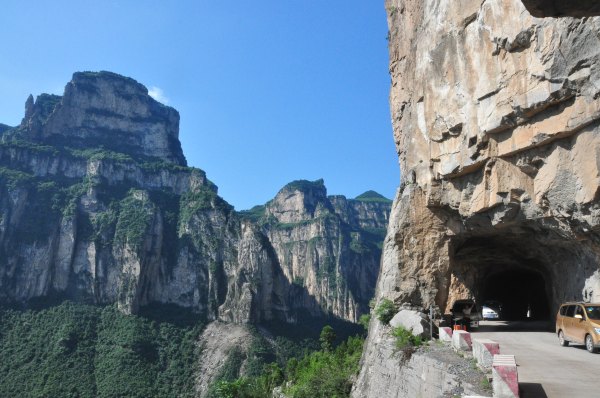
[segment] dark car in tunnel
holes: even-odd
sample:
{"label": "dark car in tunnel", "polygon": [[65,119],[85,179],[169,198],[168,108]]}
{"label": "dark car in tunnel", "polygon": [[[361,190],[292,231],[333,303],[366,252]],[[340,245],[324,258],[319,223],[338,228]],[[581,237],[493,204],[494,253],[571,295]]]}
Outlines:
{"label": "dark car in tunnel", "polygon": [[561,305],[556,318],[556,331],[560,345],[567,346],[571,343],[584,344],[587,350],[592,353],[597,352],[600,347],[600,303],[595,304],[578,302],[574,302]]}

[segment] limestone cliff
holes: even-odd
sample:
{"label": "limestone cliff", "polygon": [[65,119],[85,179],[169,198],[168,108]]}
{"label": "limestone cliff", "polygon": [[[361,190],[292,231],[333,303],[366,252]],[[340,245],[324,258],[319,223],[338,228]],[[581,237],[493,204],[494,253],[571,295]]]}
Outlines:
{"label": "limestone cliff", "polygon": [[[356,323],[361,314],[368,313],[368,303],[373,294],[379,266],[382,240],[385,233],[391,202],[375,193],[362,195],[355,199],[349,200],[342,196],[327,196],[323,180],[313,182],[301,180],[286,185],[266,206],[260,206],[242,215],[255,221],[271,254],[269,260],[276,266],[261,266],[262,272],[267,269],[276,269],[276,275],[265,279],[276,283],[274,303],[282,303],[272,308],[283,312],[285,302],[288,312],[287,319],[291,321],[289,310],[294,313],[305,312],[314,315],[326,312]],[[254,256],[260,259],[268,257],[266,252]]]}
{"label": "limestone cliff", "polygon": [[186,167],[178,139],[178,114],[174,109],[161,105],[148,96],[146,88],[132,79],[106,72],[94,73],[76,73],[62,97],[44,94],[27,100],[25,116],[20,126],[3,132],[0,148],[0,300],[23,302],[35,298],[63,297],[101,304],[116,303],[126,312],[133,312],[152,302],[170,303],[192,308],[212,319],[223,300],[222,280],[224,271],[236,258],[237,229],[233,209],[217,196],[217,190],[201,170]]}
{"label": "limestone cliff", "polygon": [[101,146],[105,148],[134,155],[154,157],[185,166],[186,162],[178,138],[179,113],[174,109],[163,105],[149,96],[146,87],[132,79],[110,72],[77,72],[66,86],[63,96],[43,94],[34,101],[31,95],[26,102],[25,116],[21,124],[14,133],[21,138],[43,143],[85,148]]}
{"label": "limestone cliff", "polygon": [[[391,78],[390,106],[403,183],[395,199],[385,245],[376,296],[427,308],[434,305],[444,312],[454,299],[472,297],[480,302],[487,299],[503,300],[513,318],[524,317],[529,307],[534,318],[549,319],[561,301],[568,300],[600,301],[599,179],[600,133],[600,18],[535,18],[523,3],[538,16],[597,15],[596,2],[587,2],[592,8],[577,8],[574,2],[502,0],[469,1],[431,0],[387,0]],[[354,396],[377,396],[391,385],[374,371],[389,354],[383,345],[385,329],[372,326]],[[535,12],[532,3],[545,6]]]}
{"label": "limestone cliff", "polygon": [[25,302],[35,299],[65,298],[99,304],[117,303],[124,312],[138,312],[141,308],[158,302],[192,309],[209,320],[218,319],[242,323],[270,320],[297,321],[299,312],[321,317],[331,315],[352,321],[367,310],[379,268],[379,248],[386,226],[390,203],[373,193],[353,201],[342,197],[327,198],[323,182],[287,186],[255,216],[237,212],[218,195],[216,186],[198,169],[187,167],[178,138],[178,112],[151,99],[144,86],[129,78],[106,72],[75,73],[63,96],[45,94],[27,99],[24,121],[14,128],[2,125],[0,144],[0,301]]}

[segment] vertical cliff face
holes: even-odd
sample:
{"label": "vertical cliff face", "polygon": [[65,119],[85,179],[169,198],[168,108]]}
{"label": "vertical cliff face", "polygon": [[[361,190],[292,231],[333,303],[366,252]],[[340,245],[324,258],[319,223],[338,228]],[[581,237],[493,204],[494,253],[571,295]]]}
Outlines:
{"label": "vertical cliff face", "polygon": [[[395,134],[405,185],[403,196],[413,207],[426,208],[441,235],[434,239],[437,248],[443,240],[447,243],[439,261],[431,263],[409,260],[402,262],[403,282],[415,278],[422,289],[402,289],[398,298],[425,305],[435,304],[445,307],[448,296],[462,292],[478,296],[484,295],[485,278],[503,264],[527,263],[528,267],[543,274],[552,306],[565,299],[581,298],[585,286],[585,297],[599,297],[600,287],[593,288],[596,258],[597,194],[599,188],[597,154],[598,141],[600,61],[599,19],[558,18],[538,19],[531,16],[520,2],[460,2],[433,1],[416,3],[390,1],[387,5],[389,12],[392,85],[391,102]],[[561,267],[570,264],[581,278],[557,280]],[[400,210],[411,229],[420,224],[411,214],[415,209]],[[426,252],[431,245],[424,241],[418,252]]]}
{"label": "vertical cliff face", "polygon": [[[512,318],[524,317],[529,305],[535,318],[548,319],[562,300],[600,300],[598,215],[600,88],[600,18],[536,18],[528,12],[534,2],[506,1],[387,0],[385,5],[388,12],[391,86],[390,101],[395,140],[400,160],[403,184],[395,200],[385,245],[376,296],[427,308],[433,304],[443,311],[457,298],[496,299],[504,302]],[[369,370],[387,354],[384,348],[385,330],[372,325],[355,396],[369,396],[386,381]],[[505,295],[507,283],[532,293],[532,298]],[[591,15],[595,13],[570,3],[569,11],[545,15]]]}
{"label": "vertical cliff face", "polygon": [[100,304],[116,303],[125,313],[136,312],[142,307],[155,302],[182,306],[203,314],[208,319],[215,319],[227,293],[226,274],[236,266],[239,222],[232,208],[217,195],[217,190],[201,170],[186,167],[178,138],[178,112],[149,98],[146,88],[132,79],[107,72],[91,73],[75,73],[63,96],[42,94],[35,100],[30,96],[26,103],[26,114],[20,126],[4,131],[0,145],[0,294],[3,301],[25,302],[32,299],[65,298]]}
{"label": "vertical cliff face", "polygon": [[217,194],[217,189],[199,169],[186,167],[178,138],[178,112],[149,98],[146,88],[134,80],[108,72],[75,73],[63,96],[45,94],[27,99],[24,121],[14,128],[2,125],[0,148],[0,300],[22,302],[33,299],[64,298],[100,304],[115,303],[128,314],[155,303],[177,305],[202,314],[208,320],[220,319],[240,323],[276,320],[295,322],[301,312],[316,316],[335,316],[352,321],[367,310],[379,268],[379,250],[391,203],[373,192],[354,201],[342,197],[328,198],[323,183],[296,182],[289,185],[257,213],[238,213]]}
{"label": "vertical cliff face", "polygon": [[179,114],[175,109],[161,104],[149,96],[146,87],[132,79],[110,72],[77,72],[66,86],[63,96],[41,94],[34,103],[32,95],[27,99],[25,116],[18,130],[18,137],[38,142],[86,148],[99,146],[116,151],[143,156],[154,157],[185,166],[186,162],[178,139],[179,125]]}
{"label": "vertical cliff face", "polygon": [[[138,82],[108,73],[76,74],[64,97],[42,95],[35,101],[28,99],[23,124],[3,134],[0,146],[0,282],[2,300],[18,301],[55,296],[103,304],[117,302],[125,312],[133,312],[154,301],[190,307],[213,318],[222,299],[218,287],[219,272],[231,262],[232,244],[238,236],[232,208],[217,196],[216,189],[201,170],[180,166],[185,163],[178,143],[170,148],[162,148],[160,156],[152,145],[128,151],[147,129],[155,132],[157,141],[177,140],[177,112],[157,103],[146,95],[133,102],[142,109],[159,108],[159,113],[126,115],[126,104],[115,98],[130,93],[141,96],[145,89]],[[130,127],[133,139],[120,148],[120,138]],[[75,93],[83,88],[92,94],[93,100]],[[206,241],[209,232],[219,244]],[[121,153],[108,149],[119,146]],[[171,127],[153,129],[155,125]],[[170,114],[171,119],[159,119]],[[125,113],[117,116],[119,108]]]}
{"label": "vertical cliff face", "polygon": [[[259,254],[252,254],[271,265],[261,270],[271,269],[270,278],[277,294],[268,299],[276,303],[277,312],[286,314],[287,319],[293,321],[299,312],[314,315],[329,313],[351,321],[357,321],[361,314],[368,312],[368,303],[373,294],[376,279],[379,268],[381,244],[387,223],[390,201],[376,194],[349,200],[342,196],[328,197],[322,180],[312,182],[303,180],[293,182],[282,188],[273,200],[242,215],[257,224],[264,243]],[[251,239],[256,239],[256,232],[252,232]],[[260,283],[264,283],[264,276]]]}

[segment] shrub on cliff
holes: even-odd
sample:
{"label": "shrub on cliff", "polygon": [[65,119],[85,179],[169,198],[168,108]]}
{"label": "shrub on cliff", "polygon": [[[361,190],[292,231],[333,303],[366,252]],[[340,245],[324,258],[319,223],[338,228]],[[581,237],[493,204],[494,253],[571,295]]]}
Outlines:
{"label": "shrub on cliff", "polygon": [[389,299],[386,298],[382,300],[375,310],[375,314],[378,320],[387,325],[397,312],[398,310],[395,304]]}
{"label": "shrub on cliff", "polygon": [[422,345],[424,341],[420,336],[413,335],[411,331],[404,328],[400,326],[392,329],[392,334],[395,338],[396,351],[402,352],[402,362],[409,360],[418,347]]}
{"label": "shrub on cliff", "polygon": [[403,349],[407,347],[418,347],[422,345],[424,340],[419,336],[415,336],[408,330],[402,327],[397,327],[393,329],[392,335],[396,338],[396,349]]}

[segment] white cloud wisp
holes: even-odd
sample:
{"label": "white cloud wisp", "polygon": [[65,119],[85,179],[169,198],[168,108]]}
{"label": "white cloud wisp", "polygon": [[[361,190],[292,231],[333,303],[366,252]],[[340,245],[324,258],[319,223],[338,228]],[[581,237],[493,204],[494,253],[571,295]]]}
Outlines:
{"label": "white cloud wisp", "polygon": [[151,97],[160,102],[164,104],[168,104],[169,102],[169,98],[164,95],[164,91],[160,88],[155,86],[151,86],[148,92],[148,93]]}

